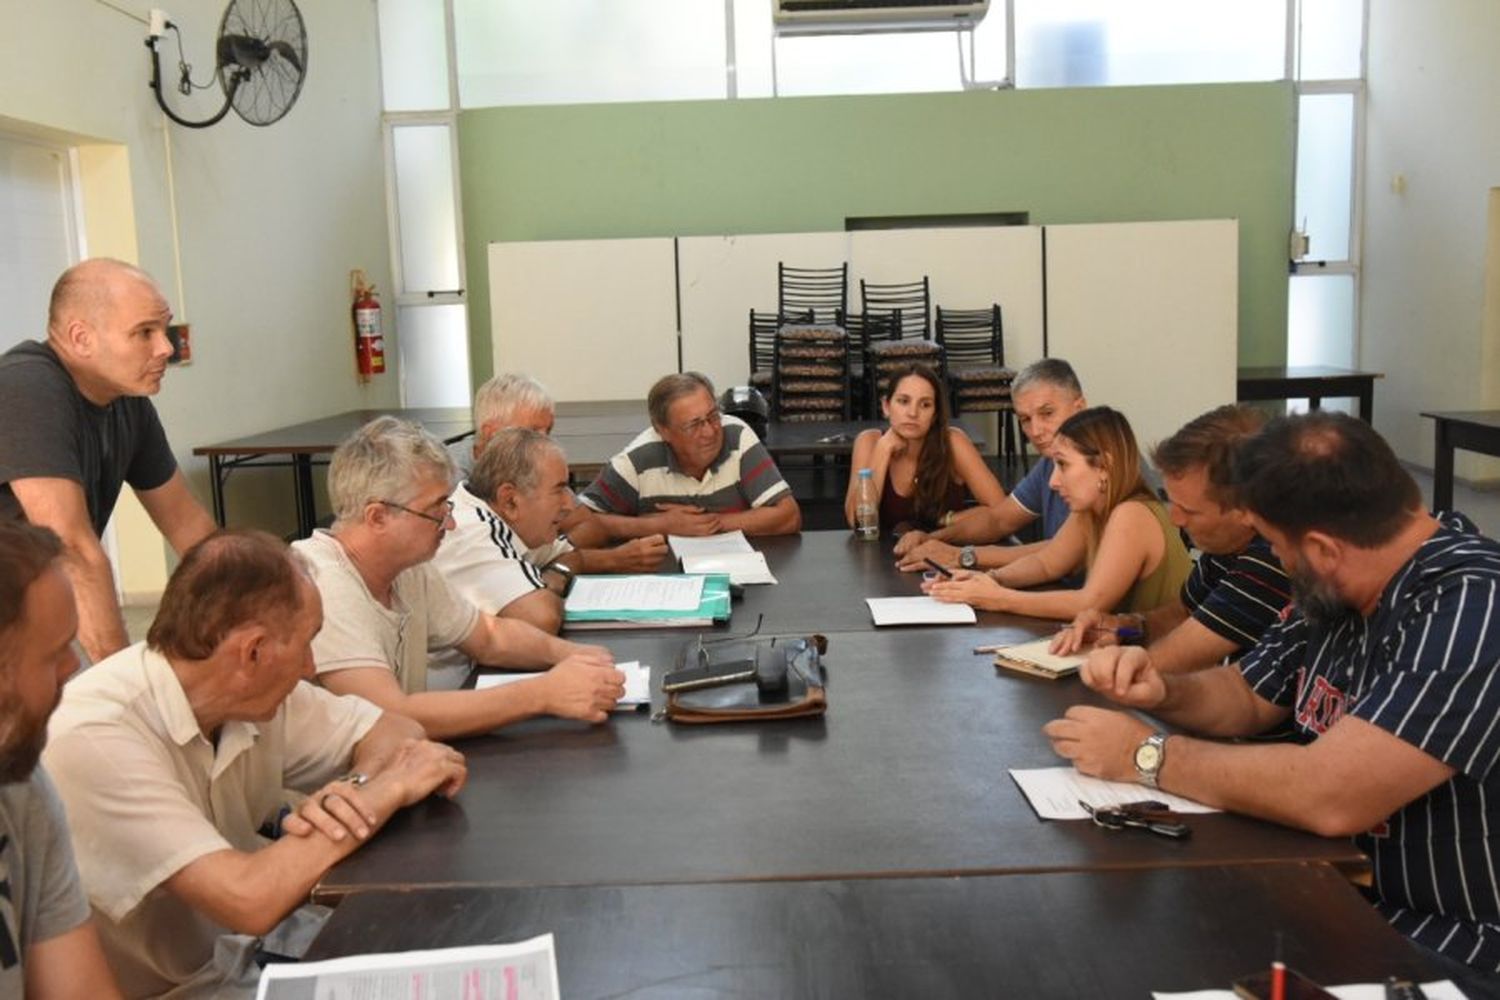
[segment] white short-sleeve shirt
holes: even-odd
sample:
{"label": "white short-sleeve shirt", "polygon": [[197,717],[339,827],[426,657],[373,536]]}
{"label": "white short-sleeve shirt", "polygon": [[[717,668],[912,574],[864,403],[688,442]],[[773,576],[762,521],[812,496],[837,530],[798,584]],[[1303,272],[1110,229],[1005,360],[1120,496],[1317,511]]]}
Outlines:
{"label": "white short-sleeve shirt", "polygon": [[380,709],[356,696],[339,697],[307,683],[299,683],[268,722],[229,721],[212,742],[203,734],[174,670],[164,657],[140,643],[112,655],[71,681],[51,721],[44,760],[66,807],[83,884],[98,916],[105,951],[126,995],[154,995],[188,982],[199,982],[212,967],[216,941],[231,932],[186,905],[163,886],[171,876],[204,855],[227,849],[254,852],[268,843],[257,831],[280,814],[288,789],[310,793],[348,769],[356,744],[380,718]]}
{"label": "white short-sleeve shirt", "polygon": [[292,546],[307,558],[323,601],[324,623],[312,646],[317,673],[322,674],[348,668],[384,665],[393,671],[404,692],[415,693],[428,690],[427,670],[430,653],[456,648],[475,629],[480,611],[455,592],[429,561],[401,572],[393,583],[390,608],[375,599],[339,541],[331,533],[321,530]]}

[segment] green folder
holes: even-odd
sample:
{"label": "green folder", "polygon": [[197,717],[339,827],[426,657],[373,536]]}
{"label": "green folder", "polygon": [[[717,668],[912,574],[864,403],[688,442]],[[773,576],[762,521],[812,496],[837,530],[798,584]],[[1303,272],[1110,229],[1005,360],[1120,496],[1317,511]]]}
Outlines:
{"label": "green folder", "polygon": [[[730,576],[726,574],[701,574],[704,581],[698,608],[685,610],[649,609],[606,609],[579,611],[564,604],[564,626],[573,629],[692,627],[704,628],[728,621],[731,616]],[[689,576],[693,574],[657,574],[664,576]],[[589,576],[579,576],[579,581],[586,580]]]}

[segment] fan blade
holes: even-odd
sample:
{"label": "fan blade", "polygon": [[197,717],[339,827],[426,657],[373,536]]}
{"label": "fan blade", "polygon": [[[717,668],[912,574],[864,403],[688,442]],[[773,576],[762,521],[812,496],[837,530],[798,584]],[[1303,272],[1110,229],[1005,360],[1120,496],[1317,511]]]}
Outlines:
{"label": "fan blade", "polygon": [[289,63],[300,75],[303,71],[303,67],[296,49],[288,42],[277,40],[269,43],[268,47],[271,52],[278,54]]}
{"label": "fan blade", "polygon": [[251,36],[238,34],[226,34],[219,37],[217,49],[219,65],[236,65],[252,70],[257,68],[269,57],[269,50],[265,42]]}

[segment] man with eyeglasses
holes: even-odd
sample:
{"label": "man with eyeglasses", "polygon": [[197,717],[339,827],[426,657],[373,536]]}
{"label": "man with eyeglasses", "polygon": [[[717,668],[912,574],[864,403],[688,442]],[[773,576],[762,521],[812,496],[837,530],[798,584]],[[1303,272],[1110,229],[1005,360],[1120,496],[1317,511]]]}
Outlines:
{"label": "man with eyeglasses", "polygon": [[[333,526],[293,545],[309,560],[326,611],[323,627],[312,644],[319,683],[335,693],[359,695],[381,707],[417,720],[434,739],[477,734],[529,717],[546,714],[601,723],[623,692],[623,678],[606,649],[564,641],[523,621],[486,614],[455,591],[431,563],[446,532],[453,527],[451,491],[453,464],[442,444],[418,425],[382,416],[354,433],[336,449],[328,469],[329,492],[336,518]],[[539,677],[483,690],[457,691],[467,672],[467,659],[494,666],[549,669]],[[459,669],[429,669],[429,655],[455,649],[465,655]]]}
{"label": "man with eyeglasses", "polygon": [[650,390],[647,402],[652,425],[611,460],[579,498],[613,537],[630,538],[653,534],[706,535],[742,529],[746,535],[790,534],[801,529],[801,510],[767,450],[746,423],[720,413],[711,382],[697,371],[664,376]]}

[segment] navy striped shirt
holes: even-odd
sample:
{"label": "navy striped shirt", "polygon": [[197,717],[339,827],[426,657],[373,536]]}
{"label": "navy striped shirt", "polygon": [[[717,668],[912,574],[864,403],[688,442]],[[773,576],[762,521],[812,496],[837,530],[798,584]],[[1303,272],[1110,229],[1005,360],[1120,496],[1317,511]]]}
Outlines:
{"label": "navy striped shirt", "polygon": [[1191,616],[1211,631],[1236,645],[1239,652],[1249,649],[1277,622],[1291,598],[1286,574],[1267,541],[1257,535],[1247,548],[1238,553],[1226,555],[1202,553],[1181,590],[1181,600]]}
{"label": "navy striped shirt", "polygon": [[699,480],[682,472],[670,447],[652,427],[645,430],[603,468],[592,483],[578,498],[595,511],[632,516],[655,513],[663,503],[692,504],[714,512],[734,512],[769,505],[791,492],[769,453],[750,427],[734,416],[722,416],[723,443],[719,454]]}
{"label": "navy striped shirt", "polygon": [[1347,714],[1384,729],[1455,769],[1454,777],[1396,812],[1377,828],[1354,838],[1374,863],[1373,901],[1395,928],[1428,947],[1482,970],[1500,971],[1500,772],[1495,766],[1500,754],[1500,544],[1482,536],[1462,514],[1443,514],[1440,528],[1394,576],[1369,617],[1354,615],[1326,625],[1309,622],[1294,613],[1268,633],[1239,666],[1257,695],[1291,710],[1297,737],[1311,741]]}

